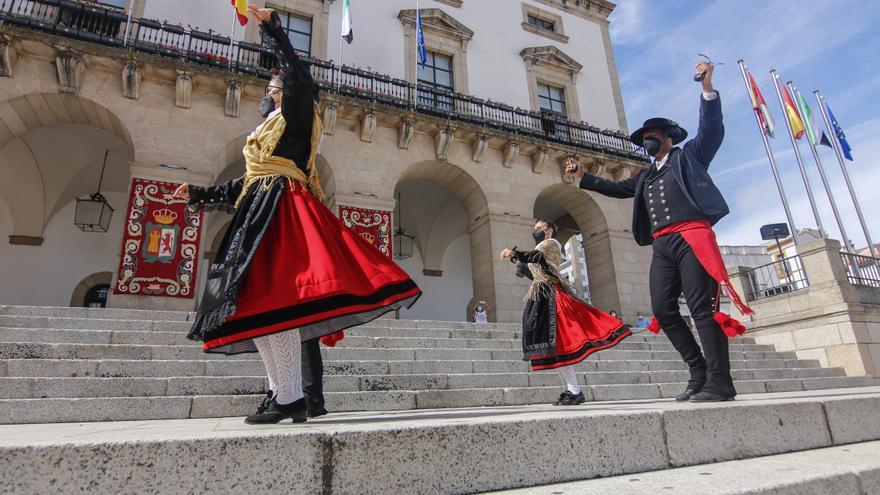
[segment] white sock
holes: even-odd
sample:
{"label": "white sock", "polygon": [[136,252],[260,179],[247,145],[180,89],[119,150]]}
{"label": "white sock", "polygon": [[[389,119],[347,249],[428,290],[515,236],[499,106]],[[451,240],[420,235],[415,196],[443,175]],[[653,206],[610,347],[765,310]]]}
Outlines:
{"label": "white sock", "polygon": [[563,366],[556,369],[560,376],[568,391],[574,395],[580,394],[581,390],[578,384],[576,375],[573,364],[568,366]]}
{"label": "white sock", "polygon": [[[301,371],[301,344],[299,332],[294,330],[290,330],[255,339],[255,341],[266,339],[271,355],[271,364],[264,359],[270,378],[270,384],[274,385],[275,399],[280,405],[286,405],[303,398]],[[263,352],[259,344],[258,348],[262,358]]]}

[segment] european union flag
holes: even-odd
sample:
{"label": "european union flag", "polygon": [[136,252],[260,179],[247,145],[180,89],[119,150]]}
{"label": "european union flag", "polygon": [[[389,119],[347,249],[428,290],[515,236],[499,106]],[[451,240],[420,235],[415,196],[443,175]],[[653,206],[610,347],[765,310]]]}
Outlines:
{"label": "european union flag", "polygon": [[845,135],[834,115],[827,103],[826,104],[826,108],[833,127],[833,131],[839,142],[843,153],[846,159],[853,161],[853,158],[851,152],[851,148],[848,143]]}
{"label": "european union flag", "polygon": [[417,40],[419,56],[423,66],[426,62],[426,52],[420,12],[417,8]]}

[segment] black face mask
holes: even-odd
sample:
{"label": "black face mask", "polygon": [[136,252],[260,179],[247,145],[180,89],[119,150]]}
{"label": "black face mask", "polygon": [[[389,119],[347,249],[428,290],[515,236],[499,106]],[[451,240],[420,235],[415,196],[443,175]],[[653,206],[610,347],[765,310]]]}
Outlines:
{"label": "black face mask", "polygon": [[275,101],[271,96],[267,95],[260,100],[259,107],[259,112],[262,117],[265,118],[273,111],[275,110]]}
{"label": "black face mask", "polygon": [[661,141],[654,137],[647,137],[643,139],[643,146],[649,155],[650,156],[655,157],[660,150],[661,146]]}
{"label": "black face mask", "polygon": [[546,236],[544,230],[540,230],[537,230],[533,231],[533,237],[536,243],[536,245],[540,243],[545,240]]}

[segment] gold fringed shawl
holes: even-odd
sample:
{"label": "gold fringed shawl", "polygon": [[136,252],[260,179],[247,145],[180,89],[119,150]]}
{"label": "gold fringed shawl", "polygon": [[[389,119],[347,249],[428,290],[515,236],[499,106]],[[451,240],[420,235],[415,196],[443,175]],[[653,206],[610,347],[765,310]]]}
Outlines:
{"label": "gold fringed shawl", "polygon": [[317,102],[315,103],[310,144],[310,153],[306,167],[308,177],[293,160],[272,155],[286,128],[286,122],[280,109],[274,112],[249,135],[243,151],[246,162],[246,171],[242,191],[234,206],[238,207],[250,188],[255,183],[259,183],[265,188],[270,187],[274,181],[282,177],[297,181],[308,187],[312,195],[319,201],[323,201],[324,196],[316,166],[317,149],[323,132],[323,126]]}

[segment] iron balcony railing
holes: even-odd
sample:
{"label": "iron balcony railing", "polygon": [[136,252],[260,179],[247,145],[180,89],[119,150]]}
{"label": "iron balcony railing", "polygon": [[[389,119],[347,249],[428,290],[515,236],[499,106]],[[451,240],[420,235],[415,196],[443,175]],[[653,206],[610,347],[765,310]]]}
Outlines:
{"label": "iron balcony railing", "polygon": [[[272,50],[260,45],[239,41],[233,42],[227,37],[145,18],[128,20],[125,12],[93,2],[67,0],[0,0],[0,25],[11,25],[117,48],[125,49],[266,79],[278,62]],[[402,108],[451,120],[514,133],[560,144],[647,162],[645,150],[630,143],[626,135],[567,120],[555,115],[516,108],[507,105],[422,84],[417,85],[382,74],[311,58],[308,62],[316,80],[324,91]]]}
{"label": "iron balcony railing", "polygon": [[800,256],[796,255],[754,268],[747,271],[750,286],[749,291],[749,300],[758,300],[803,289],[810,286]]}
{"label": "iron balcony railing", "polygon": [[855,285],[859,285],[880,288],[880,258],[871,257],[841,252],[840,254],[849,282]]}

